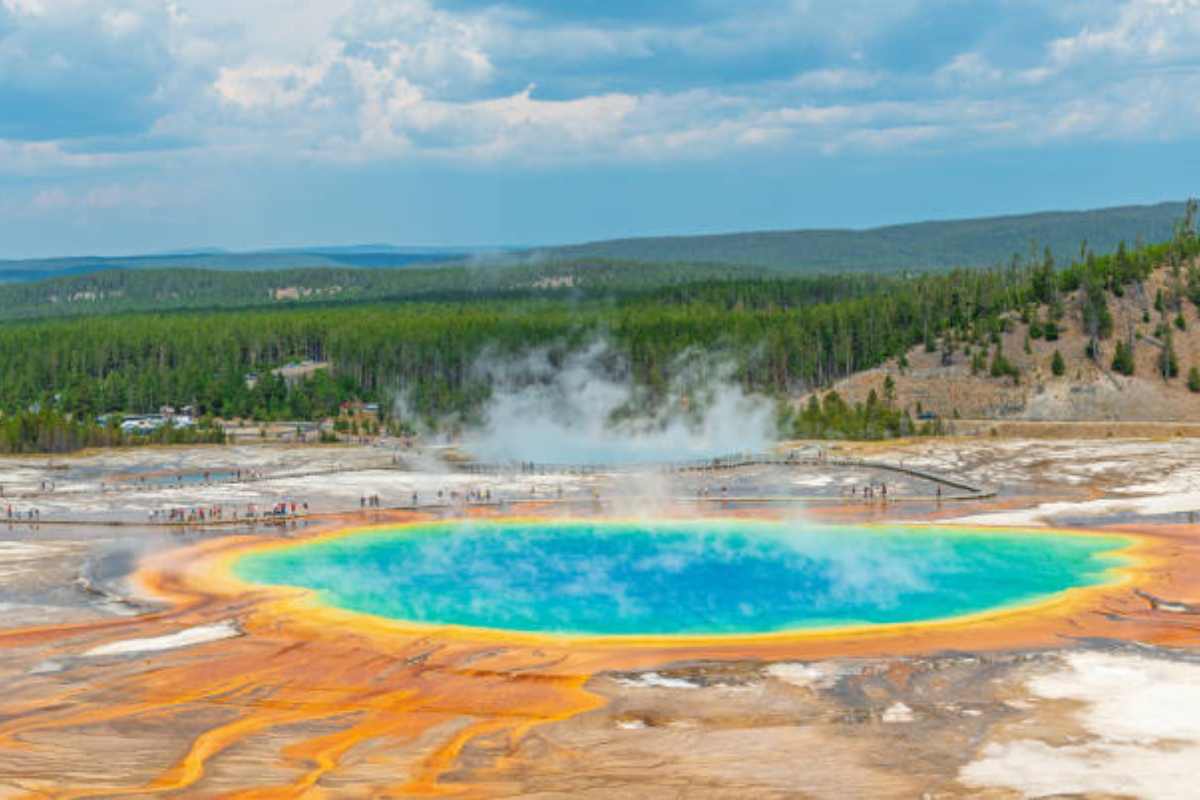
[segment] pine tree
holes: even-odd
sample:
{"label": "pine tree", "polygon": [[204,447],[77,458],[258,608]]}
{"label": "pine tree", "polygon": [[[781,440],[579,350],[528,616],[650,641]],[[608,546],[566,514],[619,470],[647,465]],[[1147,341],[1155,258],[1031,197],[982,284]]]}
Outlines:
{"label": "pine tree", "polygon": [[1020,383],[1020,373],[1018,368],[1011,362],[1006,357],[1003,353],[1001,348],[998,344],[994,353],[990,368],[990,373],[993,378],[1006,377],[1011,377],[1015,385]]}
{"label": "pine tree", "polygon": [[973,376],[978,374],[986,369],[986,360],[984,352],[981,350],[975,352],[971,359],[971,373]]}
{"label": "pine tree", "polygon": [[1051,370],[1053,374],[1058,377],[1062,377],[1065,373],[1065,363],[1060,351],[1055,350],[1051,362]]}
{"label": "pine tree", "polygon": [[1168,329],[1163,345],[1163,349],[1160,355],[1159,362],[1159,370],[1165,381],[1177,377],[1179,370],[1177,355],[1173,343],[1173,337]]}
{"label": "pine tree", "polygon": [[1135,371],[1135,363],[1132,348],[1125,341],[1117,341],[1116,348],[1112,365],[1113,370],[1127,376],[1133,375]]}

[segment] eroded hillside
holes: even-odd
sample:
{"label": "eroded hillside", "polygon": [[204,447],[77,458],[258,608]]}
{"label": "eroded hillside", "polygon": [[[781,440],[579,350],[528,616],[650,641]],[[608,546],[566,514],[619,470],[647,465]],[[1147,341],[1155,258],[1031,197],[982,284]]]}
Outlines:
{"label": "eroded hillside", "polygon": [[[872,388],[881,398],[887,376],[894,382],[894,403],[916,417],[933,414],[943,419],[1110,420],[1146,421],[1151,420],[1200,421],[1200,395],[1189,387],[1189,371],[1200,366],[1200,311],[1186,296],[1186,267],[1177,276],[1168,267],[1160,267],[1147,280],[1125,287],[1121,296],[1107,293],[1107,304],[1112,318],[1111,333],[1097,340],[1095,357],[1088,353],[1091,340],[1084,317],[1085,290],[1081,288],[1058,299],[1061,316],[1056,322],[1057,338],[1047,339],[1046,329],[1054,310],[1049,304],[1039,304],[1022,313],[1007,313],[1004,332],[980,345],[938,339],[933,350],[921,345],[909,351],[904,359],[893,359],[880,367],[858,373],[832,386],[849,403],[865,402]],[[1113,366],[1119,345],[1132,348],[1133,373],[1128,375]],[[1163,376],[1163,353],[1169,345],[1174,351],[1178,374],[1169,378]],[[997,351],[1014,367],[1018,375],[993,374]],[[1056,351],[1062,358],[1061,374],[1056,376],[1053,364]]]}

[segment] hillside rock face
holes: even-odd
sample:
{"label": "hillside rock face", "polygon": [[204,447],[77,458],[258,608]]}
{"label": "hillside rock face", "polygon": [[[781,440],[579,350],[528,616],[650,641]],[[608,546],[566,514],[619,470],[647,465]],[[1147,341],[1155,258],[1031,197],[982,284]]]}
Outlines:
{"label": "hillside rock face", "polygon": [[[1062,298],[1064,313],[1056,342],[1030,338],[1030,327],[1014,315],[1000,345],[1005,358],[1020,370],[1018,382],[1009,377],[993,378],[988,371],[996,345],[986,345],[985,369],[972,371],[970,358],[959,345],[945,366],[941,350],[928,354],[922,346],[907,353],[908,368],[902,370],[896,361],[852,376],[831,387],[850,403],[864,401],[872,388],[881,394],[884,377],[890,374],[896,385],[896,403],[915,415],[925,411],[946,418],[1048,421],[1175,421],[1200,422],[1200,395],[1189,390],[1187,376],[1192,366],[1200,367],[1200,315],[1192,303],[1184,299],[1177,310],[1169,301],[1163,313],[1154,308],[1159,289],[1169,298],[1175,280],[1162,269],[1142,286],[1108,301],[1114,322],[1112,336],[1099,342],[1098,358],[1089,359],[1079,294]],[[1179,366],[1178,376],[1165,381],[1158,367],[1165,345],[1160,326],[1168,328]],[[1117,342],[1132,342],[1135,369],[1131,377],[1112,370]],[[1054,376],[1051,366],[1055,351],[1060,353],[1066,367],[1062,376]],[[1181,314],[1186,328],[1180,331],[1174,320]],[[1050,310],[1039,308],[1039,319],[1046,320]]]}

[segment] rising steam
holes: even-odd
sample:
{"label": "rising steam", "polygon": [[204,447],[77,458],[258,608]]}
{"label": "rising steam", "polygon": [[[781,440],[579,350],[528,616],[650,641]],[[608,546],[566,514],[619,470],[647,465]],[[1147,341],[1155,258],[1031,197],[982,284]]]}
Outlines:
{"label": "rising steam", "polygon": [[731,380],[731,370],[723,363],[691,353],[679,358],[669,371],[673,377],[665,391],[654,394],[635,385],[607,345],[601,342],[558,361],[550,351],[540,351],[487,372],[494,389],[483,428],[468,439],[467,446],[474,455],[487,462],[525,461],[565,464],[615,464],[660,462],[761,450],[772,442],[775,424],[774,407],[768,399],[750,396]]}

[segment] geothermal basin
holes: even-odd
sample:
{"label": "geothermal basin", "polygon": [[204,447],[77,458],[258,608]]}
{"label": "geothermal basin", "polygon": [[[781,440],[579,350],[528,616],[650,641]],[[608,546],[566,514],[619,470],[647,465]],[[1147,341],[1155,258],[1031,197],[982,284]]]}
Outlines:
{"label": "geothermal basin", "polygon": [[424,626],[453,626],[567,636],[748,636],[951,620],[1032,605],[1075,590],[1118,581],[1126,561],[1118,553],[1133,543],[1128,537],[1063,532],[911,525],[824,525],[811,522],[728,519],[636,521],[533,519],[421,523],[357,529],[253,552],[234,561],[234,576],[250,583],[306,588],[318,604]]}
{"label": "geothermal basin", "polygon": [[[475,474],[435,465],[399,469],[380,448],[191,448],[80,455],[64,463],[14,459],[2,481],[14,504],[40,507],[43,523],[8,525],[0,543],[0,673],[8,690],[0,704],[0,798],[109,796],[266,797],[743,797],[1014,798],[1059,795],[1161,798],[1192,797],[1200,737],[1193,712],[1200,702],[1200,530],[1190,519],[1200,508],[1200,440],[1060,442],[987,440],[850,445],[836,463],[754,463],[720,471]],[[194,526],[147,525],[151,510],[187,505],[268,506],[290,500],[309,503],[309,519]],[[884,463],[950,474],[970,484],[999,486],[995,496],[939,497],[932,481],[871,466]],[[120,475],[226,472],[232,462],[256,475],[251,481],[131,485]],[[486,491],[495,504],[434,503],[443,494]],[[888,501],[853,494],[854,486],[887,481]],[[381,495],[384,508],[362,508],[362,497]]]}

